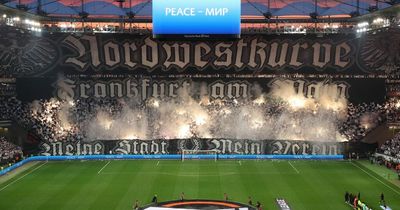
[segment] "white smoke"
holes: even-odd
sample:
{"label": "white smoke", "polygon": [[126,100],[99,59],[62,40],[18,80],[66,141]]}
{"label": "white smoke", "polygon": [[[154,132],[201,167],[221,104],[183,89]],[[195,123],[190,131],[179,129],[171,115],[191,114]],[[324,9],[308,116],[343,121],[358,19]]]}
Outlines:
{"label": "white smoke", "polygon": [[[212,100],[208,97],[206,84],[200,83],[196,88],[200,93],[200,97],[196,98],[190,95],[191,90],[180,88],[175,99],[157,98],[150,98],[142,105],[135,101],[128,101],[120,100],[113,104],[106,103],[98,106],[95,102],[84,110],[78,110],[76,101],[64,101],[59,105],[57,117],[61,127],[65,130],[77,127],[87,140],[148,139],[204,138],[223,138],[259,140],[268,139],[299,140],[328,141],[336,141],[338,134],[338,125],[346,114],[347,101],[336,96],[335,86],[321,82],[319,90],[314,92],[311,97],[306,97],[301,88],[296,90],[291,83],[281,79],[279,85],[273,86],[268,94],[263,93],[261,86],[256,84],[252,89],[253,99],[238,101],[234,99],[229,101],[217,100]],[[32,102],[31,109],[33,113],[41,111],[37,102]],[[364,120],[366,125],[371,123],[371,120]]]}

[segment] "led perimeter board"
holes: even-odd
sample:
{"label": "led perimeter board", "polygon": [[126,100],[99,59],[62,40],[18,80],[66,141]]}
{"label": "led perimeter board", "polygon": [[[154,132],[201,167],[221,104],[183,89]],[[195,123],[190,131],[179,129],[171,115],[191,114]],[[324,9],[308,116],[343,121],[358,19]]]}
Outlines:
{"label": "led perimeter board", "polygon": [[153,37],[158,38],[240,38],[240,26],[241,4],[241,0],[153,0],[152,5]]}

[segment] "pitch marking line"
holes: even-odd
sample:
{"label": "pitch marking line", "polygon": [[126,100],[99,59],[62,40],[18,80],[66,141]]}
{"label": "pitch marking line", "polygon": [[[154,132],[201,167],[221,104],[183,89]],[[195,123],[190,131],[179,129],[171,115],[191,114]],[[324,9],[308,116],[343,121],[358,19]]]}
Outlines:
{"label": "pitch marking line", "polygon": [[48,162],[44,162],[44,163],[38,166],[29,172],[15,180],[8,184],[2,188],[1,187],[0,191],[2,191],[8,187],[9,186],[15,183],[28,175],[32,173],[38,169],[40,168]]}
{"label": "pitch marking line", "polygon": [[367,171],[366,171],[362,168],[352,162],[350,162],[352,165],[358,168],[364,172],[364,173],[368,174],[368,175],[381,183],[392,190],[393,191],[400,195],[400,192],[399,192],[393,188],[383,182],[379,179],[374,176]]}
{"label": "pitch marking line", "polygon": [[157,167],[159,165],[160,161],[158,161],[156,165]]}
{"label": "pitch marking line", "polygon": [[298,169],[292,165],[292,164],[289,160],[288,162],[290,165],[296,172],[298,175],[300,173]]}
{"label": "pitch marking line", "polygon": [[238,162],[240,166],[242,165],[240,159]]}
{"label": "pitch marking line", "polygon": [[105,166],[107,166],[112,162],[108,161],[98,172],[99,175],[103,169],[107,167]]}

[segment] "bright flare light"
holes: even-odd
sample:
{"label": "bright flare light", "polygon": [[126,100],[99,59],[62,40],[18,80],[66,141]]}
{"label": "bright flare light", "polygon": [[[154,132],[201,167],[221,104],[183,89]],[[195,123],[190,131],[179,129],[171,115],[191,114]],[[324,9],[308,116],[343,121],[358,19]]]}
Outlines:
{"label": "bright flare light", "polygon": [[255,119],[251,121],[251,128],[254,129],[258,129],[263,127],[264,123],[261,119]]}
{"label": "bright flare light", "polygon": [[367,130],[372,126],[368,123],[362,124],[362,126]]}
{"label": "bright flare light", "polygon": [[71,130],[72,127],[71,126],[69,123],[65,123],[65,126],[64,124],[62,128],[61,126],[61,130],[63,131],[66,131]]}
{"label": "bright flare light", "polygon": [[182,125],[181,127],[180,125],[178,136],[178,138],[187,138],[191,136],[190,127],[189,125]]}
{"label": "bright flare light", "polygon": [[305,105],[306,101],[303,99],[296,97],[292,97],[294,98],[291,98],[288,100],[289,104],[292,108],[298,109],[299,108],[303,108]]}
{"label": "bright flare light", "polygon": [[232,113],[232,111],[226,108],[224,108],[219,112],[222,112],[222,114],[227,115],[228,115]]}
{"label": "bright flare light", "polygon": [[138,136],[137,136],[133,134],[128,134],[121,139],[129,139],[127,140],[135,139],[139,139]]}
{"label": "bright flare light", "polygon": [[160,103],[157,99],[151,99],[149,102],[149,103],[152,107],[157,108],[159,107]]}
{"label": "bright flare light", "polygon": [[176,110],[177,114],[182,115],[186,114],[186,110],[179,108],[181,109],[178,109]]}
{"label": "bright flare light", "polygon": [[263,96],[260,96],[260,97],[254,100],[253,103],[259,105],[261,105],[265,103],[265,100]]}
{"label": "bright flare light", "polygon": [[345,107],[343,103],[337,102],[333,102],[329,103],[327,106],[326,104],[326,108],[334,111],[337,112],[342,110],[346,108]]}
{"label": "bright flare light", "polygon": [[74,106],[75,106],[75,105],[74,101],[70,100],[72,101],[68,101],[69,105]]}
{"label": "bright flare light", "polygon": [[112,122],[111,120],[105,120],[101,123],[103,127],[107,130],[109,130],[111,128]]}
{"label": "bright flare light", "polygon": [[395,105],[396,108],[400,108],[400,100],[398,101],[397,102]]}
{"label": "bright flare light", "polygon": [[207,120],[207,116],[205,115],[198,115],[196,116],[195,117],[195,124],[197,125],[201,125],[205,124]]}

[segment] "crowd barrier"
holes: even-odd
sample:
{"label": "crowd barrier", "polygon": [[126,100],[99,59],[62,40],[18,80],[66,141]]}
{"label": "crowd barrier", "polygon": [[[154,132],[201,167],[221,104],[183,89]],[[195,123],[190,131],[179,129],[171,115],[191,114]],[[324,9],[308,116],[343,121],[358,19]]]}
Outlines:
{"label": "crowd barrier", "polygon": [[383,154],[377,153],[375,153],[374,156],[377,157],[381,157],[386,160],[388,161],[392,161],[396,163],[400,163],[400,159],[398,158],[397,158]]}
{"label": "crowd barrier", "polygon": [[[110,160],[108,159],[117,160],[121,160],[138,159],[136,160],[145,159],[156,159],[175,160],[179,160],[183,157],[179,154],[169,154],[167,155],[92,155],[70,156],[34,156],[27,158],[4,169],[0,171],[0,176],[4,175],[9,172],[12,171],[29,162],[36,161],[55,161],[78,160]],[[320,160],[339,160],[345,157],[342,155],[232,155],[222,154],[217,156],[218,159],[246,159],[250,160],[259,159],[297,159]],[[215,159],[216,157],[215,155],[209,155],[185,155],[185,159]]]}

